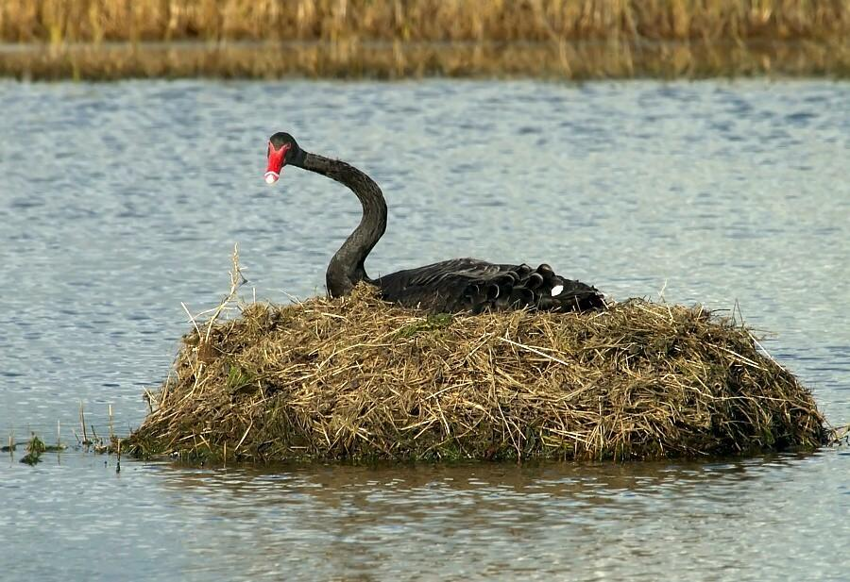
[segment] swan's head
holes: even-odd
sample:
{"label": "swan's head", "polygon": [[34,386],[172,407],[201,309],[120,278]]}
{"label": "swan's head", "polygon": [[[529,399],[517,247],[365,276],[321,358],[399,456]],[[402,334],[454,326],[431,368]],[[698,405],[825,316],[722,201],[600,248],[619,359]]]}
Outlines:
{"label": "swan's head", "polygon": [[267,184],[274,184],[280,177],[283,167],[288,164],[299,166],[303,160],[304,154],[293,137],[289,133],[279,132],[270,137],[267,152],[268,161],[267,170],[265,174],[265,180]]}

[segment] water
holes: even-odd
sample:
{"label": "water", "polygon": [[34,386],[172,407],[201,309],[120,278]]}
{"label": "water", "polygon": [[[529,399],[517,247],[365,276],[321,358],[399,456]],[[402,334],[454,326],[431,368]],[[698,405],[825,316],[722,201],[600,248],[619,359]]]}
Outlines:
{"label": "water", "polygon": [[[275,189],[262,184],[266,138],[277,129],[290,131],[305,149],[348,159],[383,185],[390,207],[389,230],[366,265],[371,276],[455,256],[547,263],[618,298],[638,295],[731,310],[736,303],[749,324],[771,333],[765,346],[809,386],[833,425],[850,423],[850,288],[850,91],[847,84],[824,82],[597,83],[580,86],[519,82],[430,81],[396,84],[161,82],[127,82],[109,85],[0,83],[0,433],[23,439],[34,429],[53,442],[58,420],[70,442],[80,400],[101,434],[113,405],[116,431],[125,433],[145,416],[142,391],[163,379],[187,321],[181,302],[196,312],[212,306],[227,292],[231,245],[238,241],[249,294],[278,301],[322,292],[326,262],[359,218],[359,204],[343,187],[290,167]],[[363,467],[190,468],[125,460],[118,475],[112,459],[68,451],[31,468],[6,455],[0,463],[0,571],[4,580],[460,579],[846,579],[850,566],[850,451],[834,448],[813,453],[698,463],[562,464]]]}

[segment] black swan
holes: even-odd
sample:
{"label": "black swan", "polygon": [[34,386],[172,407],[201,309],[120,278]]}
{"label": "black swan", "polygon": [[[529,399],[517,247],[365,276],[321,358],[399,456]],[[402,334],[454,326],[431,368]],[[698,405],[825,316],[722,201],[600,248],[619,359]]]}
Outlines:
{"label": "black swan", "polygon": [[327,288],[332,297],[348,294],[358,282],[365,281],[377,286],[385,299],[410,307],[417,307],[433,312],[456,312],[530,308],[557,311],[579,311],[605,307],[603,297],[594,287],[556,275],[549,265],[543,264],[534,269],[527,265],[496,264],[469,258],[453,259],[372,279],[365,272],[364,261],[385,231],[387,215],[386,203],[380,187],[363,172],[345,162],[305,152],[290,134],[279,132],[270,137],[268,148],[268,165],[264,180],[271,185],[279,179],[283,166],[290,165],[324,175],[348,187],[360,200],[363,210],[361,222],[330,261],[327,273]]}

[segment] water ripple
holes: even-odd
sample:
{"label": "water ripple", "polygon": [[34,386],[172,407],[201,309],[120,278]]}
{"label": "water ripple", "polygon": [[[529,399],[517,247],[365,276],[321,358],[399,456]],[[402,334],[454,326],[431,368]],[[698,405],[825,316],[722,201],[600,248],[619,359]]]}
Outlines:
{"label": "water ripple", "polygon": [[[214,305],[228,288],[229,253],[235,241],[257,297],[281,301],[322,292],[326,262],[359,219],[359,204],[342,187],[290,168],[274,191],[262,184],[264,142],[272,131],[286,128],[308,149],[351,160],[380,181],[389,201],[389,229],[366,266],[373,275],[464,254],[499,261],[548,262],[566,274],[588,280],[615,297],[645,296],[732,310],[769,335],[763,345],[811,387],[833,424],[850,423],[850,331],[841,316],[850,310],[849,222],[850,94],[844,84],[825,82],[594,83],[577,86],[530,82],[315,83],[127,82],[112,84],[0,84],[3,138],[0,142],[0,252],[4,296],[0,319],[0,427],[21,441],[32,429],[55,439],[58,419],[67,442],[82,400],[90,422],[103,432],[112,403],[116,430],[129,431],[146,413],[141,391],[163,379],[187,322],[180,301],[197,311]],[[844,450],[724,462],[513,466],[297,467],[215,470],[127,462],[118,476],[111,459],[64,452],[33,468],[0,457],[0,569],[6,579],[172,580],[335,579],[842,579],[849,567],[845,545],[850,456]]]}

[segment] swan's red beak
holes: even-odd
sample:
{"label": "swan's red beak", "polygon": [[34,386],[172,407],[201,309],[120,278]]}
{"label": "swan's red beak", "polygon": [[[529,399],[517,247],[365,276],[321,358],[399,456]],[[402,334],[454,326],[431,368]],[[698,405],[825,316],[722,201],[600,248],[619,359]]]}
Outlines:
{"label": "swan's red beak", "polygon": [[290,144],[282,144],[279,149],[275,149],[274,145],[269,141],[268,154],[268,161],[267,170],[264,176],[265,182],[270,185],[278,181],[283,168],[286,152],[291,148]]}

